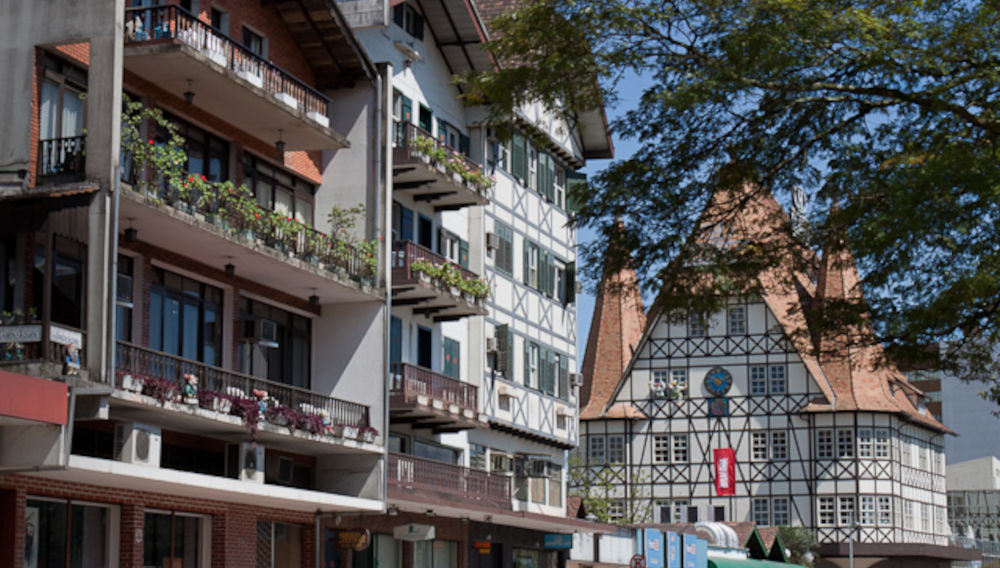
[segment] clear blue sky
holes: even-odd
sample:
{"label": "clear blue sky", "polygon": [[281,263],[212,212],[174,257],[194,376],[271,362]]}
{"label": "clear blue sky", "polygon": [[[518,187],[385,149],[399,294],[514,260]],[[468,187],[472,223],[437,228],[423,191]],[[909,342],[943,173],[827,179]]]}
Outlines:
{"label": "clear blue sky", "polygon": [[[631,76],[616,84],[616,89],[619,99],[616,105],[606,109],[609,121],[614,120],[636,105],[644,89],[649,86],[650,82],[648,78]],[[586,289],[577,298],[577,345],[578,363],[582,364],[593,313],[595,297]],[[640,145],[634,140],[624,140],[613,134],[613,140],[615,148],[615,159],[622,159],[630,157]],[[582,171],[590,176],[609,165],[610,160],[590,160]],[[578,243],[592,242],[594,238],[594,233],[588,230],[579,230],[578,235]],[[579,267],[578,274],[583,272],[590,267]]]}

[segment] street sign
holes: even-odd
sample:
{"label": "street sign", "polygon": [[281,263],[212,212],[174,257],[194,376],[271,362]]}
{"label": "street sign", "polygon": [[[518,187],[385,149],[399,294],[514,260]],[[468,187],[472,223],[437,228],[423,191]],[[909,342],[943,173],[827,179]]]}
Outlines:
{"label": "street sign", "polygon": [[543,548],[548,549],[555,549],[568,550],[573,548],[573,535],[571,534],[549,533],[544,535]]}
{"label": "street sign", "polygon": [[634,554],[630,561],[630,568],[646,568],[646,564],[645,557],[640,554]]}

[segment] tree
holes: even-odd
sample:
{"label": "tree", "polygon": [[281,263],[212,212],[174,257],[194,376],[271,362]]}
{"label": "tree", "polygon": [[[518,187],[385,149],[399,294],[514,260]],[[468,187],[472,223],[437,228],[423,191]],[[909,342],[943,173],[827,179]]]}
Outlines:
{"label": "tree", "polygon": [[[568,495],[581,497],[583,509],[589,514],[595,515],[600,522],[609,523],[616,522],[625,524],[647,522],[651,516],[648,477],[635,470],[630,471],[627,465],[618,463],[595,465],[584,465],[578,456],[572,455],[569,460],[568,479]],[[613,513],[612,508],[617,505],[621,508]]]}
{"label": "tree", "polygon": [[817,556],[813,550],[817,545],[815,535],[811,529],[805,527],[779,526],[778,531],[779,539],[790,553],[788,557],[788,562],[792,564],[797,564],[807,566],[812,566]]}
{"label": "tree", "polygon": [[[465,77],[468,104],[490,103],[492,122],[508,124],[519,107],[531,101],[545,102],[572,123],[585,111],[613,98],[619,80],[636,75],[649,82],[635,106],[611,124],[618,135],[640,141],[634,156],[614,162],[572,194],[582,205],[575,222],[602,235],[582,256],[599,267],[611,239],[620,239],[631,253],[611,260],[632,263],[645,287],[672,291],[656,300],[661,308],[706,311],[720,307],[722,295],[752,288],[759,268],[785,262],[802,274],[814,273],[816,254],[825,247],[842,246],[857,260],[865,300],[825,305],[821,321],[840,326],[864,317],[873,323],[877,339],[914,364],[927,356],[926,344],[949,340],[952,370],[984,368],[1000,333],[1000,50],[1000,14],[996,1],[904,0],[535,0],[492,22],[490,49],[505,65],[500,71]],[[805,231],[782,215],[782,230],[792,237],[762,248],[754,242],[719,248],[710,236],[750,201],[769,191],[786,204],[798,187],[812,200]],[[707,219],[703,211],[714,195],[749,183],[749,190]],[[691,292],[691,281],[707,284]]]}

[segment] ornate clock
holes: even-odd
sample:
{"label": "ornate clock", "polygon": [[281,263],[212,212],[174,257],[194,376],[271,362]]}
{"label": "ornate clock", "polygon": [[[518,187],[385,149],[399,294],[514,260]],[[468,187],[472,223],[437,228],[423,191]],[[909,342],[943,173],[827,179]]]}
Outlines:
{"label": "ornate clock", "polygon": [[733,383],[733,379],[731,373],[721,367],[714,367],[707,372],[704,382],[704,385],[707,391],[715,396],[723,396],[729,391]]}

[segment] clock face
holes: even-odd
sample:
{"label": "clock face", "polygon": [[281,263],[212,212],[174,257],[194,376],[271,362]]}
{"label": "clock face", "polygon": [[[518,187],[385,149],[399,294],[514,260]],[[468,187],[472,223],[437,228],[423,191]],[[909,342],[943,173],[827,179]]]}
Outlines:
{"label": "clock face", "polygon": [[721,396],[727,393],[731,388],[733,381],[732,375],[726,370],[720,367],[714,367],[707,372],[704,382],[705,389],[716,396]]}

